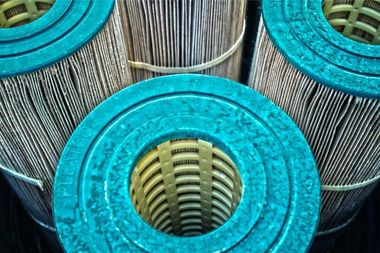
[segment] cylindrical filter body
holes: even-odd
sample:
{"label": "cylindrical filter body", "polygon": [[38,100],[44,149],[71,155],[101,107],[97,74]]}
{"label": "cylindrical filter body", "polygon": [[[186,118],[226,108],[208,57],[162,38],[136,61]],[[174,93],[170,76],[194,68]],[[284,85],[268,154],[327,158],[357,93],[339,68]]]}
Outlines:
{"label": "cylindrical filter body", "polygon": [[[380,21],[379,1],[318,1],[312,0],[296,1],[264,0],[263,5],[263,21],[260,26],[249,85],[269,98],[287,112],[297,124],[307,139],[313,151],[320,172],[322,188],[322,205],[319,231],[332,232],[350,222],[368,195],[374,188],[380,177],[380,101],[380,46],[376,45],[379,37]],[[377,28],[377,35],[372,33]]]}
{"label": "cylindrical filter body", "polygon": [[22,200],[29,213],[38,223],[47,228],[54,228],[51,204],[53,179],[61,152],[72,132],[84,117],[99,103],[132,82],[127,60],[127,51],[124,40],[118,8],[114,8],[114,1],[105,0],[97,1],[84,0],[28,1],[7,0],[0,3],[0,46],[0,154],[1,168]]}

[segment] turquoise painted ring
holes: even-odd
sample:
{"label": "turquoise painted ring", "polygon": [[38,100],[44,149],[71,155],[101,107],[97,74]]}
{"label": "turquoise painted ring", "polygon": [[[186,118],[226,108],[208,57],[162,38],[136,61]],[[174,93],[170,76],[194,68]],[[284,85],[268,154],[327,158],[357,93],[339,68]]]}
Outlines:
{"label": "turquoise painted ring", "polygon": [[320,83],[337,90],[356,96],[380,99],[380,46],[361,43],[350,39],[337,32],[328,22],[324,16],[322,6],[322,0],[303,0],[299,1],[287,0],[263,0],[263,17],[266,29],[273,42],[286,59],[299,70],[311,78]]}
{"label": "turquoise painted ring", "polygon": [[[162,252],[258,252],[275,251],[306,252],[315,233],[319,214],[320,200],[319,178],[315,162],[309,147],[303,136],[292,120],[285,113],[263,96],[247,87],[226,79],[199,75],[176,75],[147,80],[125,89],[109,98],[88,115],[72,135],[63,152],[56,173],[54,187],[54,216],[60,240],[67,252],[153,252],[158,250]],[[240,202],[232,216],[219,228],[201,235],[189,237],[174,236],[159,231],[143,220],[134,207],[129,193],[132,172],[144,152],[164,141],[188,137],[199,138],[211,142],[224,150],[235,163],[241,177],[242,191]]]}
{"label": "turquoise painted ring", "polygon": [[31,72],[51,65],[73,54],[91,40],[103,26],[107,21],[113,9],[114,4],[114,0],[56,0],[54,4],[48,12],[37,20],[19,27],[9,28],[0,28],[0,77],[8,77]]}

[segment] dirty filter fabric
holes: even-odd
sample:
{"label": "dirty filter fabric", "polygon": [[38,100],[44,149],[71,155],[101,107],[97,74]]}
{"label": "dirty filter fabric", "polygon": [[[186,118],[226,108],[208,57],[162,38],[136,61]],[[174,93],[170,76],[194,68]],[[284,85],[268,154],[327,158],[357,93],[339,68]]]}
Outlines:
{"label": "dirty filter fabric", "polygon": [[234,80],[238,80],[240,76],[241,57],[244,32],[244,21],[246,9],[246,0],[203,0],[199,1],[185,0],[156,1],[152,0],[120,0],[119,2],[128,49],[128,53],[134,82],[136,82],[165,74],[198,73],[224,77]]}
{"label": "dirty filter fabric", "polygon": [[269,98],[287,112],[300,128],[307,139],[313,151],[320,173],[322,188],[322,203],[319,230],[323,231],[338,227],[350,220],[366,198],[374,188],[380,171],[380,147],[379,143],[380,135],[380,103],[378,99],[364,98],[347,94],[320,84],[309,77],[290,64],[274,45],[269,37],[264,26],[261,21],[249,84],[249,85]]}
{"label": "dirty filter fabric", "polygon": [[36,186],[6,173],[8,179],[31,215],[37,222],[44,226],[54,227],[52,217],[52,195],[53,179],[62,149],[76,127],[87,114],[102,101],[116,92],[132,83],[131,75],[127,61],[127,51],[120,20],[119,10],[116,6],[108,22],[93,40],[74,54],[50,66],[31,73],[0,79],[0,160],[3,167],[27,177],[41,181],[43,185]]}

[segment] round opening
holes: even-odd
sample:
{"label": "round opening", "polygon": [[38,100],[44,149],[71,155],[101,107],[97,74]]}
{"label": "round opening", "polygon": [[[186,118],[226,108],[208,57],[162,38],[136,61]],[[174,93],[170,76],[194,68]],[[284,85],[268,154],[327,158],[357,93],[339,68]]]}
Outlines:
{"label": "round opening", "polygon": [[367,44],[380,45],[380,0],[323,0],[323,9],[325,17],[333,28],[345,36],[353,40]]}
{"label": "round opening", "polygon": [[21,26],[30,23],[44,15],[54,4],[55,0],[0,0],[0,28],[7,28]]}
{"label": "round opening", "polygon": [[130,185],[130,195],[135,208],[142,218],[153,227],[164,233],[177,236],[195,236],[207,233],[223,225],[232,215],[238,206],[242,192],[241,178],[234,163],[227,154],[211,143],[200,139],[177,139],[162,143],[147,153],[138,161],[132,174]]}

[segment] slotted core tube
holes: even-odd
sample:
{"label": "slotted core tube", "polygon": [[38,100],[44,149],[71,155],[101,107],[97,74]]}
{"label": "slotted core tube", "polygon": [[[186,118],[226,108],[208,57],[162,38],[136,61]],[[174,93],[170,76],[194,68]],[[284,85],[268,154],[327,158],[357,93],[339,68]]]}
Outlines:
{"label": "slotted core tube", "polygon": [[54,4],[55,0],[0,0],[0,28],[6,28],[20,26],[30,23],[44,15]]}
{"label": "slotted core tube", "polygon": [[328,0],[323,0],[323,11],[326,18],[330,24],[334,29],[348,38],[360,42],[372,45],[380,45],[380,0],[340,0],[336,1]]}
{"label": "slotted core tube", "polygon": [[234,212],[240,200],[242,189],[240,175],[233,161],[221,150],[209,142],[199,139],[179,139],[162,143],[143,156],[136,166],[132,175],[130,188],[132,200],[136,209],[143,219],[161,232],[179,236],[194,236],[207,233],[223,225]]}
{"label": "slotted core tube", "polygon": [[[379,44],[380,18],[380,1],[334,1],[330,0],[320,1],[306,1],[304,7],[297,1],[275,1],[263,0],[263,21],[260,25],[249,85],[269,98],[286,111],[298,125],[310,144],[319,168],[322,187],[322,207],[319,228],[320,234],[335,230],[350,222],[365,199],[375,187],[380,177],[380,147],[379,143],[380,133],[380,48]],[[288,12],[277,12],[284,7]],[[277,22],[284,22],[284,26],[279,27]]]}

